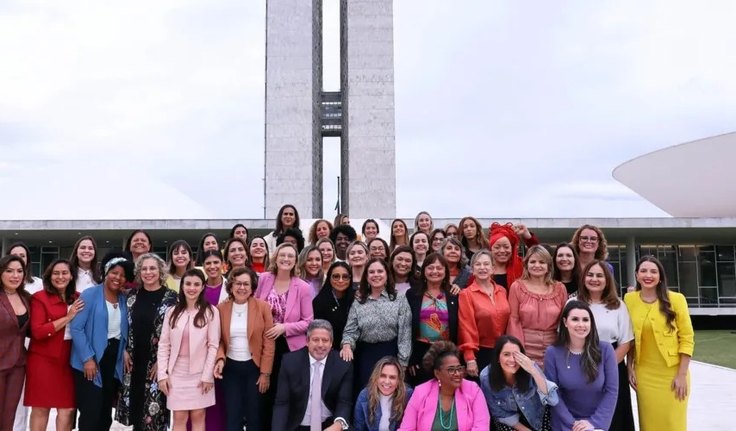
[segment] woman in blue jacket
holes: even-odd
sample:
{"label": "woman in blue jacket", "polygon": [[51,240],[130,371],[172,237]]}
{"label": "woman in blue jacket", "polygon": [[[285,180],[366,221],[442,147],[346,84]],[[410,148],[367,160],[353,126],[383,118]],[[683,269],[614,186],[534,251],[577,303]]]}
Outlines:
{"label": "woman in blue jacket", "polygon": [[559,401],[556,384],[546,379],[540,368],[525,355],[522,343],[515,336],[505,335],[498,338],[494,349],[491,363],[483,369],[480,375],[481,388],[488,404],[495,429],[499,431],[522,430],[546,431],[551,429],[550,418],[547,406],[555,406]]}
{"label": "woman in blue jacket", "polygon": [[128,256],[122,253],[109,253],[101,262],[104,276],[103,283],[86,289],[81,296],[85,306],[72,321],[70,327],[72,342],[71,364],[73,371],[77,405],[79,412],[79,431],[109,430],[112,423],[112,407],[114,398],[123,379],[123,358],[128,332],[128,312],[125,296],[120,292],[126,283],[133,281],[133,263]]}
{"label": "woman in blue jacket", "polygon": [[404,410],[413,390],[404,381],[404,371],[398,360],[392,356],[386,356],[379,360],[374,367],[367,386],[360,392],[355,406],[353,428],[358,431],[395,431],[403,418]]}

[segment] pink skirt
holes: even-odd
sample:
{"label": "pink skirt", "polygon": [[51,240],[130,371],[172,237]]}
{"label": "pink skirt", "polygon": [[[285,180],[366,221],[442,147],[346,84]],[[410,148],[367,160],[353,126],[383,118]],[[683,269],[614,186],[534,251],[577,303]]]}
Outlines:
{"label": "pink skirt", "polygon": [[169,382],[170,388],[167,400],[167,406],[170,411],[186,411],[206,408],[215,404],[215,393],[214,388],[205,394],[200,386],[202,373],[189,374],[189,358],[180,355],[177,359],[169,378]]}

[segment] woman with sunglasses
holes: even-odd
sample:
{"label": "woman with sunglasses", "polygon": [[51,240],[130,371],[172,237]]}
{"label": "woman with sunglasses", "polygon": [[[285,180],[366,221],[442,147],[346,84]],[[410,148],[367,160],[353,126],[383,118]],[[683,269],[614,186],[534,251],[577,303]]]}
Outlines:
{"label": "woman with sunglasses", "polygon": [[350,266],[346,262],[339,261],[331,264],[327,272],[327,275],[323,286],[312,302],[315,319],[324,319],[331,323],[333,330],[333,349],[339,349],[350,308],[355,298],[354,293],[351,288],[352,275]]}

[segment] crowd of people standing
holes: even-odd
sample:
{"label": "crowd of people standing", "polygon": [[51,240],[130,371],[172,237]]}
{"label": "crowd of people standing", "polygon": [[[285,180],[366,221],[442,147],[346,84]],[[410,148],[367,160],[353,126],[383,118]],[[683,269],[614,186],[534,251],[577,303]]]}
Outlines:
{"label": "crowd of people standing", "polygon": [[[30,272],[28,247],[18,242],[0,262],[0,430],[46,430],[52,409],[56,411],[56,430],[110,430],[113,419],[136,430],[326,430],[600,430],[633,431],[636,413],[642,430],[686,430],[690,384],[688,368],[694,347],[692,324],[684,296],[668,289],[663,266],[654,256],[643,256],[636,265],[636,285],[622,298],[608,262],[604,232],[596,226],[582,225],[568,243],[546,246],[524,225],[492,223],[486,234],[477,218],[465,217],[458,224],[438,227],[425,210],[416,216],[413,233],[402,219],[393,220],[382,236],[379,222],[368,218],[357,233],[345,215],[301,227],[298,209],[285,204],[277,214],[275,231],[264,237],[250,236],[246,225],[235,225],[226,239],[205,233],[195,251],[185,240],[172,242],[165,260],[153,253],[153,239],[143,230],[132,232],[124,248],[99,258],[95,238],[86,235],[78,240],[69,259],[56,259],[38,279]],[[638,411],[633,412],[629,386],[636,391]]]}

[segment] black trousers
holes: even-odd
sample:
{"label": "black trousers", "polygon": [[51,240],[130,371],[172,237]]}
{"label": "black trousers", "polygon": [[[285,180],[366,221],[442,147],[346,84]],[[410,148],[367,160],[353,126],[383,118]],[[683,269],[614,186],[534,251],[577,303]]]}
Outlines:
{"label": "black trousers", "polygon": [[97,386],[85,377],[83,371],[73,370],[77,406],[79,413],[78,430],[83,431],[98,431],[109,430],[112,424],[112,413],[113,403],[119,387],[119,383],[115,378],[115,370],[120,341],[116,339],[110,339],[98,367],[102,380],[102,388]]}
{"label": "black trousers", "polygon": [[248,431],[259,431],[263,430],[262,421],[263,417],[262,406],[263,395],[258,391],[256,383],[260,375],[260,371],[253,360],[243,361],[237,361],[227,358],[223,371],[223,386],[225,398],[227,423],[227,431],[243,431],[245,417]]}

